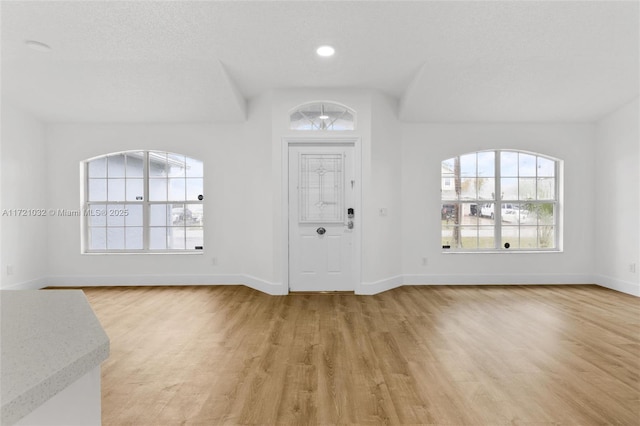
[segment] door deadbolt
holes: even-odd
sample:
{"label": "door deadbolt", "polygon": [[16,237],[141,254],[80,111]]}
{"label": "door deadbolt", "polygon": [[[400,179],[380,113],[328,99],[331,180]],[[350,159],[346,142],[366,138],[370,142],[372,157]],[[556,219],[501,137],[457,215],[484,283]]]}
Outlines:
{"label": "door deadbolt", "polygon": [[317,228],[316,232],[318,233],[316,234],[322,235],[326,233],[326,229],[322,227],[318,227],[320,228]]}

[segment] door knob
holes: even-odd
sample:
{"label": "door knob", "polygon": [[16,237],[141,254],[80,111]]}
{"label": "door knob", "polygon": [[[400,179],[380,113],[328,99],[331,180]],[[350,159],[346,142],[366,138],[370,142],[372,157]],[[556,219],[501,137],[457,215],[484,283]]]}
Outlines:
{"label": "door knob", "polygon": [[317,228],[316,232],[320,235],[321,235],[325,234],[326,230],[326,229],[322,227],[318,227],[320,228]]}

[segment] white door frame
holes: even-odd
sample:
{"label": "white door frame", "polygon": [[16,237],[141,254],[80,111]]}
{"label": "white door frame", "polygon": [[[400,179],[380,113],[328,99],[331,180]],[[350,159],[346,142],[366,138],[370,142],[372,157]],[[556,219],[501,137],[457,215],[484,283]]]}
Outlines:
{"label": "white door frame", "polygon": [[361,263],[362,253],[361,246],[363,224],[362,205],[362,158],[361,139],[357,136],[339,136],[328,135],[324,136],[286,136],[282,138],[282,202],[281,206],[282,226],[282,282],[287,295],[290,287],[289,276],[289,146],[320,146],[325,145],[329,146],[350,145],[354,147],[355,162],[354,166],[356,179],[355,187],[355,213],[354,240],[355,252],[353,260],[354,264],[354,288],[357,293],[361,283]]}

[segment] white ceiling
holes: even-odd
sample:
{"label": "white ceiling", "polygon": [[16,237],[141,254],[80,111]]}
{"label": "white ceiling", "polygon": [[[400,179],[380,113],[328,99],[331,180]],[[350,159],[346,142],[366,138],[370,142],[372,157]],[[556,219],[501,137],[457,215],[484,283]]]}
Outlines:
{"label": "white ceiling", "polygon": [[[14,1],[1,1],[2,94],[48,122],[216,122],[245,120],[245,100],[271,89],[288,88],[352,87],[378,89],[400,99],[400,118],[407,121],[463,122],[468,121],[582,122],[594,121],[639,95],[639,2],[513,1],[460,2],[337,1],[257,2],[229,1]],[[41,54],[26,47],[24,40],[36,40],[52,45],[53,51]],[[322,44],[332,44],[338,53],[327,60],[315,56],[315,48]]]}

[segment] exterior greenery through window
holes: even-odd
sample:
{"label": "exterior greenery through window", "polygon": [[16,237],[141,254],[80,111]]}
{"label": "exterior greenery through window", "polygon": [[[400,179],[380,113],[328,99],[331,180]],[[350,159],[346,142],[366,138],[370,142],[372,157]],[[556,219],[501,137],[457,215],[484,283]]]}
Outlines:
{"label": "exterior greenery through window", "polygon": [[534,153],[506,150],[495,150],[470,153],[447,159],[441,163],[441,237],[443,251],[545,251],[558,249],[558,229],[559,160]]}
{"label": "exterior greenery through window", "polygon": [[84,252],[152,252],[195,251],[203,249],[203,162],[181,154],[155,151],[128,151],[109,154],[88,160],[83,163],[84,175]]}

